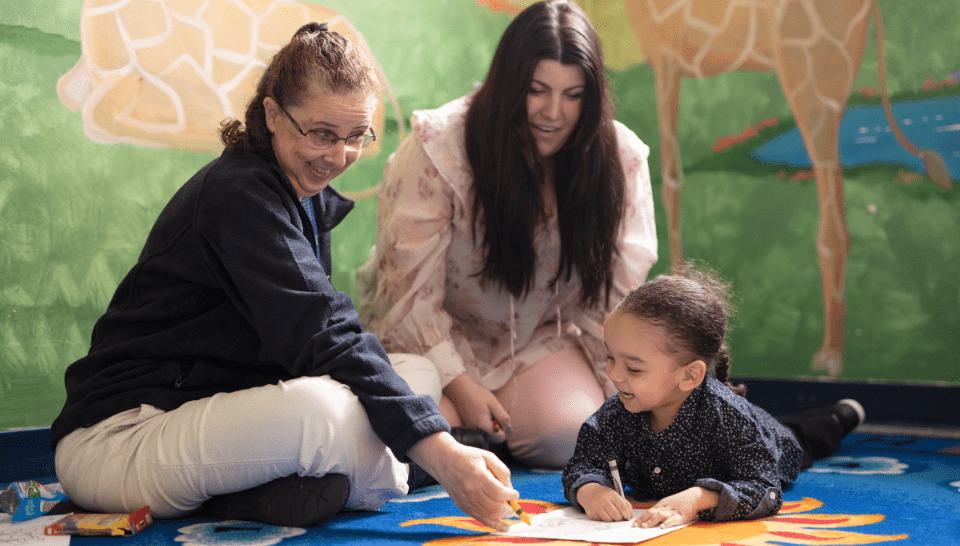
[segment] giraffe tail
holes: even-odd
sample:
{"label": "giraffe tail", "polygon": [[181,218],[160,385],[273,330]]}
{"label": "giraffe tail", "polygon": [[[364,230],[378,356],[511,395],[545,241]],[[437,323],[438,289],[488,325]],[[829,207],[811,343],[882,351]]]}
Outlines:
{"label": "giraffe tail", "polygon": [[883,26],[882,19],[876,0],[872,0],[871,9],[875,24],[877,36],[878,72],[881,98],[885,113],[892,130],[899,143],[907,150],[923,160],[926,172],[938,185],[945,189],[953,189],[950,176],[943,158],[936,152],[932,150],[920,150],[906,139],[899,127],[893,114],[886,83],[886,75]]}

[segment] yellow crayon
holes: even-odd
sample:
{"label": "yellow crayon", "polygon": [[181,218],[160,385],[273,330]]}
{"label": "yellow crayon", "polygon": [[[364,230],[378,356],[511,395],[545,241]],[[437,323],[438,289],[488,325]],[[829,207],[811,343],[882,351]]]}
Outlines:
{"label": "yellow crayon", "polygon": [[[524,512],[522,508],[517,501],[511,500],[507,501],[511,508],[522,521],[528,525],[532,525],[531,520],[529,515]],[[488,468],[489,471],[496,477],[492,470]]]}
{"label": "yellow crayon", "polygon": [[520,519],[525,523],[532,526],[531,520],[529,515],[525,513],[517,501],[511,500],[508,502],[511,507]]}

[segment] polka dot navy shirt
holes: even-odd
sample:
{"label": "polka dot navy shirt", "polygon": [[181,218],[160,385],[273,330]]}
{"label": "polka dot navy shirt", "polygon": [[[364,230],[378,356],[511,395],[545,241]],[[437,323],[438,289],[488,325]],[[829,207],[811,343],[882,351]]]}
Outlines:
{"label": "polka dot navy shirt", "polygon": [[574,455],[564,470],[562,481],[566,497],[573,506],[580,508],[575,493],[584,483],[595,482],[613,488],[608,460],[616,459],[623,485],[632,489],[633,497],[640,499],[660,499],[695,486],[719,492],[717,507],[700,511],[698,517],[705,522],[760,518],[777,513],[782,504],[782,486],[793,481],[799,472],[803,452],[792,432],[766,412],[730,390],[709,373],[706,379],[682,404],[673,423],[656,435],[649,426],[649,412],[629,413],[615,394],[581,426]]}

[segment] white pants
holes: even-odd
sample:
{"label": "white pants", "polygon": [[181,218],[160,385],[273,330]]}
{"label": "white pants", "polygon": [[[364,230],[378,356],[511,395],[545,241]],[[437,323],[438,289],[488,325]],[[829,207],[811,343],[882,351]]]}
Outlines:
{"label": "white pants", "polygon": [[[75,430],[58,443],[55,460],[57,475],[67,495],[82,508],[110,513],[130,512],[148,504],[155,518],[170,518],[189,514],[212,496],[244,490],[295,473],[304,476],[322,476],[328,473],[343,473],[350,480],[351,491],[344,510],[377,510],[390,499],[406,495],[407,466],[399,462],[373,431],[363,406],[348,387],[327,377],[306,377],[192,401],[168,412],[146,405],[117,414],[91,427]],[[415,374],[426,367],[413,355],[390,355],[397,371],[402,377],[408,368]]]}

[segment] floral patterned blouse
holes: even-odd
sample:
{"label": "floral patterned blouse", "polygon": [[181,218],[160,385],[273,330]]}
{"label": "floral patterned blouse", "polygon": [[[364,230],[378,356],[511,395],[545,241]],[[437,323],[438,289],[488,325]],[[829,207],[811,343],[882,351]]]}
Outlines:
{"label": "floral patterned blouse", "polygon": [[437,366],[443,387],[464,371],[487,390],[496,391],[516,375],[548,355],[570,347],[580,347],[593,362],[598,380],[608,394],[615,392],[604,371],[605,355],[601,329],[610,310],[633,288],[643,282],[658,256],[648,164],[649,148],[629,129],[615,121],[622,163],[626,176],[628,202],[618,246],[621,252],[615,264],[609,307],[580,308],[580,283],[576,274],[550,288],[550,280],[556,273],[561,248],[556,213],[536,237],[537,263],[534,287],[519,301],[497,286],[482,285],[475,273],[481,269],[481,248],[474,245],[472,234],[472,177],[464,145],[464,119],[471,94],[433,110],[413,112],[412,133],[387,161],[378,202],[378,234],[369,259],[357,274],[360,315],[366,328],[377,335],[388,352],[423,354]]}

